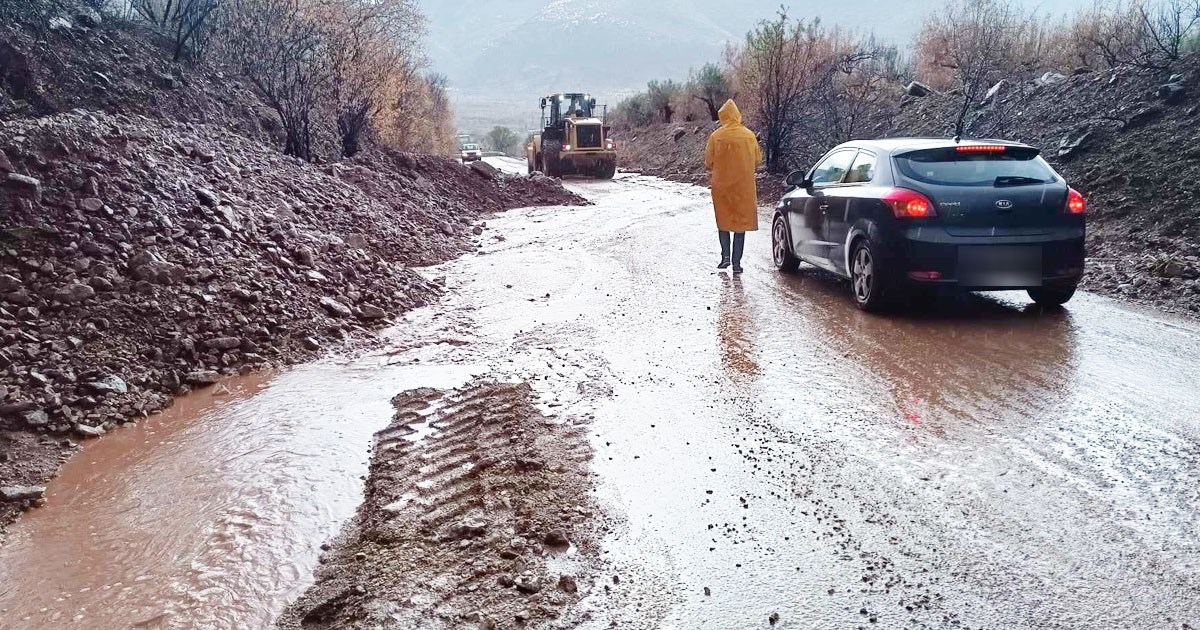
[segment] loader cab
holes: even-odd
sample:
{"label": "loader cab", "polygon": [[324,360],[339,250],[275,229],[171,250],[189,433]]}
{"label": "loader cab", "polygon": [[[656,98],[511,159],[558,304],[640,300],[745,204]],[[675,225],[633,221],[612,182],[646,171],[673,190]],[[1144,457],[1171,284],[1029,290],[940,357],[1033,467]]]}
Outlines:
{"label": "loader cab", "polygon": [[565,93],[548,96],[542,99],[543,121],[543,128],[558,128],[562,126],[563,122],[570,119],[585,118],[593,118],[597,100],[588,94],[580,93]]}

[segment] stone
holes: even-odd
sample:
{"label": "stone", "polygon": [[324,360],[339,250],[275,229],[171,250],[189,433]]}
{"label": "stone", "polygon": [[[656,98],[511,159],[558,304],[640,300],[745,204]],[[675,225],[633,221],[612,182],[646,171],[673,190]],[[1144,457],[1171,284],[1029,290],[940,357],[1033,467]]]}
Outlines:
{"label": "stone", "polygon": [[331,315],[339,317],[350,317],[354,314],[350,308],[341,302],[331,297],[322,297],[319,304]]}
{"label": "stone", "polygon": [[50,419],[47,413],[41,409],[32,409],[18,414],[18,416],[27,427],[35,428],[43,427],[49,424]]}
{"label": "stone", "polygon": [[242,340],[237,337],[220,337],[206,340],[203,345],[207,348],[226,351],[240,348],[242,344]]}
{"label": "stone", "polygon": [[132,276],[136,279],[164,285],[175,284],[182,281],[186,276],[186,270],[181,266],[163,261],[154,260],[145,264],[133,268]]}
{"label": "stone", "polygon": [[304,266],[311,267],[315,267],[315,252],[311,247],[305,246],[298,247],[293,253],[293,256],[298,263]]}
{"label": "stone", "polygon": [[79,251],[85,255],[98,258],[108,256],[112,254],[112,249],[89,239],[84,239],[79,244]]}
{"label": "stone", "polygon": [[87,425],[80,423],[74,426],[74,432],[81,437],[86,439],[102,437],[105,433],[105,429],[103,427]]}
{"label": "stone", "polygon": [[22,286],[21,280],[11,275],[5,274],[0,274],[0,293],[8,293],[16,290]]}
{"label": "stone", "polygon": [[49,19],[48,24],[48,29],[53,32],[62,31],[68,31],[72,30],[72,24],[70,20],[61,16],[56,16]]}
{"label": "stone", "polygon": [[47,489],[43,486],[5,486],[0,488],[0,501],[7,502],[20,502],[36,500],[44,497]]}
{"label": "stone", "polygon": [[576,578],[574,576],[566,575],[561,575],[557,584],[559,589],[569,594],[574,594],[578,592],[578,586]]}
{"label": "stone", "polygon": [[1041,87],[1046,87],[1060,84],[1066,81],[1067,77],[1063,74],[1051,71],[1048,71],[1033,81],[1035,84]]}
{"label": "stone", "polygon": [[320,344],[317,340],[310,336],[302,339],[302,345],[308,350],[312,351],[316,351],[321,348]]}
{"label": "stone", "polygon": [[490,180],[494,180],[498,178],[500,174],[498,170],[495,167],[488,163],[483,161],[474,161],[470,167],[472,171]]}
{"label": "stone", "polygon": [[683,137],[687,135],[687,130],[682,127],[676,127],[672,132],[672,137],[675,142],[679,142]]}
{"label": "stone", "polygon": [[565,531],[556,529],[548,532],[544,538],[544,542],[547,546],[552,547],[565,548],[570,546],[570,540]]}
{"label": "stone", "polygon": [[1169,83],[1159,87],[1156,93],[1158,98],[1169,104],[1177,104],[1183,102],[1186,97],[1186,89],[1184,85],[1179,83]]}
{"label": "stone", "polygon": [[196,193],[197,197],[202,204],[208,207],[215,207],[219,205],[221,200],[217,193],[207,188],[197,188]]}
{"label": "stone", "polygon": [[385,318],[387,314],[385,310],[379,307],[371,304],[363,304],[359,306],[359,310],[361,318],[369,320],[376,320]]}
{"label": "stone", "polygon": [[1123,130],[1135,129],[1146,125],[1160,118],[1164,113],[1162,108],[1157,106],[1151,106],[1140,109],[1128,117],[1122,126]]}
{"label": "stone", "polygon": [[79,202],[80,207],[84,210],[93,213],[99,212],[103,209],[104,205],[103,201],[94,197],[86,198]]}
{"label": "stone", "polygon": [[534,594],[539,592],[542,588],[541,580],[537,576],[523,575],[517,578],[514,582],[516,589],[520,592],[527,594]]}
{"label": "stone", "polygon": [[930,94],[932,90],[929,86],[916,81],[913,81],[904,87],[905,92],[908,96],[919,97],[924,97]]}
{"label": "stone", "polygon": [[981,102],[981,105],[987,105],[994,101],[1001,91],[1005,89],[1008,84],[1006,80],[1001,80],[993,85],[985,94]]}
{"label": "stone", "polygon": [[216,384],[220,379],[220,374],[213,370],[197,370],[186,373],[184,377],[184,382],[190,385],[199,386],[206,386]]}
{"label": "stone", "polygon": [[14,167],[6,153],[0,148],[0,172],[7,173],[15,171]]}
{"label": "stone", "polygon": [[73,283],[60,288],[55,291],[53,296],[56,301],[66,304],[72,304],[84,301],[91,298],[95,295],[95,289],[87,284]]}
{"label": "stone", "polygon": [[29,196],[40,200],[41,187],[40,189],[40,180],[32,177],[11,172],[9,172],[5,179],[5,187],[16,192],[18,194]]}
{"label": "stone", "polygon": [[73,17],[76,24],[84,28],[94,28],[98,26],[102,23],[102,17],[98,11],[89,7],[84,7],[77,10]]}
{"label": "stone", "polygon": [[461,539],[480,536],[487,532],[488,523],[482,519],[476,518],[468,518],[463,520],[454,527],[453,532],[456,538]]}
{"label": "stone", "polygon": [[1059,158],[1066,158],[1073,157],[1087,147],[1088,142],[1092,136],[1092,132],[1085,130],[1078,130],[1072,134],[1065,137],[1060,141],[1057,153]]}
{"label": "stone", "polygon": [[87,389],[95,393],[102,394],[124,394],[128,392],[128,386],[126,382],[118,376],[113,375],[109,375],[86,384]]}

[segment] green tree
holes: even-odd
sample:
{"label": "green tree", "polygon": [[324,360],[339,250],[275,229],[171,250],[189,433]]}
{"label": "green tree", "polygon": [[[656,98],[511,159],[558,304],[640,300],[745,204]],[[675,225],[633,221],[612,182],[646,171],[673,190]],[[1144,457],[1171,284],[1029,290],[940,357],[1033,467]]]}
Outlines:
{"label": "green tree", "polygon": [[662,122],[667,123],[672,122],[675,100],[682,90],[681,85],[672,80],[652,81],[648,84],[648,96],[652,110],[661,116]]}
{"label": "green tree", "polygon": [[520,142],[520,138],[518,134],[510,128],[501,126],[495,126],[487,135],[488,143],[493,150],[509,154]]}
{"label": "green tree", "polygon": [[691,82],[692,98],[699,100],[704,103],[707,108],[712,121],[717,121],[719,108],[732,95],[729,81],[722,69],[715,64],[709,63],[704,66]]}

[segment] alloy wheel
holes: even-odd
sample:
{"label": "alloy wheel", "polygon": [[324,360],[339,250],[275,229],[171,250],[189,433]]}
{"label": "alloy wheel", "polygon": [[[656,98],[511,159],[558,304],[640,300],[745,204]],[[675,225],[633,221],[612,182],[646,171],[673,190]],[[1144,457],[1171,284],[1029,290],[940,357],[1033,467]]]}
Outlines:
{"label": "alloy wheel", "polygon": [[787,234],[783,221],[777,220],[774,223],[772,233],[773,238],[772,241],[773,259],[774,263],[777,267],[782,267],[785,260]]}
{"label": "alloy wheel", "polygon": [[873,271],[873,260],[869,248],[862,245],[856,252],[853,264],[852,277],[853,289],[857,300],[861,303],[865,303],[870,299],[874,280]]}

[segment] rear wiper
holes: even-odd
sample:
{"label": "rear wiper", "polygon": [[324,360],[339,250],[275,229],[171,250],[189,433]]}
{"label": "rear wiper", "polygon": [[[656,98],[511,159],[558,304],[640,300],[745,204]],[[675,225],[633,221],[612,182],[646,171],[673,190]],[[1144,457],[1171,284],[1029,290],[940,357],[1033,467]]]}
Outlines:
{"label": "rear wiper", "polygon": [[994,187],[1039,184],[1046,183],[1045,180],[1023,176],[998,176],[994,181]]}

